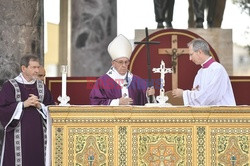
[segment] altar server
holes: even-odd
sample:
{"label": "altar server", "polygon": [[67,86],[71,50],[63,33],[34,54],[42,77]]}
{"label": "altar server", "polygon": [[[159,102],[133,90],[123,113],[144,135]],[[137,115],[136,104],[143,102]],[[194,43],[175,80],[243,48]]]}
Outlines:
{"label": "altar server", "polygon": [[186,106],[205,106],[209,105],[224,106],[235,106],[236,104],[230,80],[228,75],[224,67],[219,63],[214,60],[210,54],[210,50],[209,46],[207,42],[201,39],[195,39],[188,43],[189,51],[189,55],[190,55],[189,59],[197,65],[202,65],[195,77],[192,90],[174,89],[173,94],[174,97],[183,97],[185,107]]}
{"label": "altar server", "polygon": [[109,105],[113,106],[124,105],[145,105],[147,102],[147,98],[146,96],[150,95],[154,95],[155,91],[153,87],[147,88],[147,84],[146,81],[128,71],[128,67],[130,62],[130,57],[132,52],[132,48],[131,44],[127,38],[123,35],[119,35],[108,45],[108,51],[111,57],[112,61],[112,65],[108,72],[104,75],[98,78],[90,94],[90,101],[92,105]]}
{"label": "altar server", "polygon": [[54,104],[52,96],[50,92],[42,81],[36,80],[40,64],[38,57],[30,55],[22,56],[20,64],[22,72],[15,79],[11,79],[4,83],[0,92],[0,120],[4,128],[4,137],[2,151],[1,161],[0,165],[3,166],[51,166],[50,151],[50,139],[49,124],[50,120],[48,111],[46,106]]}

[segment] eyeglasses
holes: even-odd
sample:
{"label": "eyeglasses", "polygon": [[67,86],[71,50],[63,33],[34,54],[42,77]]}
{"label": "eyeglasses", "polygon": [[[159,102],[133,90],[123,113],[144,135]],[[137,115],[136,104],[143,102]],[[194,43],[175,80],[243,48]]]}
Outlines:
{"label": "eyeglasses", "polygon": [[121,65],[125,64],[126,66],[130,64],[130,61],[126,61],[118,60],[120,61],[113,60],[116,62],[120,65]]}

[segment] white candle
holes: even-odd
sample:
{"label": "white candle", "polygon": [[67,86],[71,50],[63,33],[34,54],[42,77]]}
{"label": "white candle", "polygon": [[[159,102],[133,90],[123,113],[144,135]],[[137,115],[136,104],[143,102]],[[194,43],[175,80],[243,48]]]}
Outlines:
{"label": "white candle", "polygon": [[66,80],[67,66],[63,65],[62,66],[61,68],[62,72],[62,98],[65,98],[66,96]]}

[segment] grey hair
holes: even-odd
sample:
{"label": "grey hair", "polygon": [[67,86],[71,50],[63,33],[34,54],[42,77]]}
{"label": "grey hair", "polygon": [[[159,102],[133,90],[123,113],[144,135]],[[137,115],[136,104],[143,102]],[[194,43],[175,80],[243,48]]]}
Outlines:
{"label": "grey hair", "polygon": [[197,52],[199,50],[203,51],[204,53],[205,54],[209,56],[211,56],[210,54],[210,50],[209,46],[207,42],[199,38],[193,40],[187,44],[189,48],[191,45],[194,52]]}
{"label": "grey hair", "polygon": [[28,67],[29,66],[29,62],[31,61],[35,61],[40,63],[40,61],[38,57],[33,55],[26,55],[22,57],[20,61],[20,67],[23,66]]}

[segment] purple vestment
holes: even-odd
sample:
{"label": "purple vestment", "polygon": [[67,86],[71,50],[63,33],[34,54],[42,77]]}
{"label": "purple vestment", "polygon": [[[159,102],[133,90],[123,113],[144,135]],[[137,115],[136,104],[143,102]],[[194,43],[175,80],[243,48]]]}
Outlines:
{"label": "purple vestment", "polygon": [[[19,121],[15,119],[11,120],[14,113],[19,102],[16,101],[15,90],[12,84],[8,80],[3,86],[0,92],[0,120],[4,128],[6,128],[5,133],[5,143],[3,147],[4,152],[3,161],[3,166],[14,166],[17,161],[15,155],[14,131],[17,126],[20,126],[21,130],[21,164],[24,166],[45,166],[45,156],[44,137],[44,133],[43,129],[46,123],[46,119],[42,118],[42,116],[35,107],[31,107],[23,108]],[[21,94],[21,102],[25,101],[29,97],[29,93],[38,96],[38,92],[36,82],[33,84],[25,84],[17,83],[19,87]],[[44,99],[42,103],[45,105],[53,105],[54,103],[52,96],[49,90],[44,85]],[[5,125],[10,124],[7,126]]]}
{"label": "purple vestment", "polygon": [[[113,79],[106,74],[97,79],[97,80],[93,87],[93,88],[90,94],[90,103],[93,105],[109,105],[110,103],[113,99],[117,99],[122,97],[121,90],[121,86],[116,83]],[[133,99],[133,104],[131,105],[144,105],[147,103],[146,92],[147,86],[146,81],[139,77],[135,75],[134,74],[132,80],[128,86],[129,97]]]}

